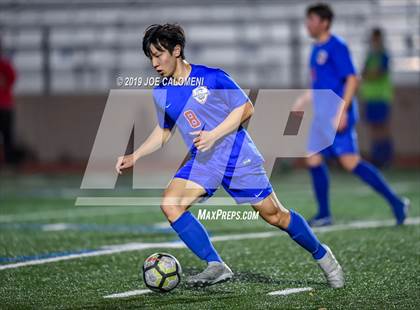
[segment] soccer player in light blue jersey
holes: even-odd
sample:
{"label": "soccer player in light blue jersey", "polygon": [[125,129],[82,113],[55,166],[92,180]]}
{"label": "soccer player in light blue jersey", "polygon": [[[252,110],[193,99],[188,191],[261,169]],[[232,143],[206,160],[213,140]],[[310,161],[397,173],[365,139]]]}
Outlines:
{"label": "soccer player in light blue jersey", "polygon": [[118,173],[134,165],[137,160],[157,150],[170,139],[174,128],[178,128],[190,153],[190,159],[183,164],[164,191],[161,208],[172,227],[190,250],[199,258],[207,262],[207,268],[202,272],[187,279],[187,283],[193,286],[207,286],[228,280],[233,277],[233,273],[212,244],[206,229],[188,209],[196,202],[212,195],[221,186],[239,203],[248,203],[270,224],[288,233],[290,237],[312,255],[324,273],[330,286],[335,288],[344,287],[344,275],[341,267],[328,247],[320,243],[303,217],[293,210],[288,210],[280,203],[275,194],[263,167],[263,159],[245,128],[240,125],[250,118],[254,111],[252,104],[247,96],[227,73],[219,69],[188,63],[184,55],[185,37],[184,32],[178,24],[151,25],[145,32],[143,40],[143,51],[162,78],[161,84],[154,88],[154,98],[158,119],[157,125],[147,140],[132,154],[118,158],[116,168]]}
{"label": "soccer player in light blue jersey", "polygon": [[[403,224],[406,217],[409,204],[408,199],[398,197],[376,168],[362,159],[359,154],[357,135],[355,126],[358,118],[357,105],[355,95],[358,83],[357,73],[353,64],[347,44],[339,37],[331,33],[330,29],[333,18],[333,10],[326,4],[320,3],[308,7],[306,14],[306,26],[310,36],[315,39],[310,57],[310,66],[313,90],[330,89],[344,100],[336,119],[337,131],[333,144],[320,152],[307,157],[307,163],[311,172],[313,186],[318,206],[318,213],[309,222],[311,226],[319,226],[330,225],[332,221],[329,203],[329,180],[327,167],[323,160],[334,156],[346,170],[354,174],[384,197],[391,207],[398,224]],[[327,109],[321,107],[327,103],[318,101],[314,91],[313,101],[315,113],[328,113]],[[303,96],[296,105],[295,110],[306,101],[310,101],[310,96]]]}

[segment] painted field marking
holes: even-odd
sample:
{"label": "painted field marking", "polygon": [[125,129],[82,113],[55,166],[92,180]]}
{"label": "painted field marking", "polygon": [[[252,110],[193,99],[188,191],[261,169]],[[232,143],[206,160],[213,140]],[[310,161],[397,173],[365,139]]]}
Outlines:
{"label": "painted field marking", "polygon": [[103,296],[103,298],[122,298],[134,296],[147,294],[152,292],[151,290],[147,289],[142,289],[140,290],[136,290],[119,293]]}
{"label": "painted field marking", "polygon": [[[132,251],[159,248],[185,248],[184,242],[179,241],[174,242],[148,243],[130,243],[104,246],[97,250],[86,253],[80,253],[48,258],[31,260],[23,262],[3,265],[0,265],[0,270],[13,269],[27,266],[38,265],[61,261],[82,258],[114,254]],[[336,231],[354,230],[384,227],[395,226],[395,220],[386,220],[384,221],[358,221],[345,224],[328,226],[326,227],[315,228],[314,231],[322,233]],[[287,234],[282,234],[277,231],[273,231],[271,232],[250,233],[242,234],[236,234],[217,236],[211,238],[212,242],[252,239],[256,239],[285,236]],[[408,218],[405,223],[405,225],[420,225],[420,217],[415,218]]]}
{"label": "painted field marking", "polygon": [[314,290],[310,287],[305,287],[303,288],[291,288],[275,291],[269,293],[266,295],[276,296],[280,295],[281,296],[285,296],[287,295],[299,293]]}

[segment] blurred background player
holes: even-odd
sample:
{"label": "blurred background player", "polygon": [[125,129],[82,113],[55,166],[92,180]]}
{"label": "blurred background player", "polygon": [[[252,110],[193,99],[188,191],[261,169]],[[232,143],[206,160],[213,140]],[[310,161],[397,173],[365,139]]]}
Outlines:
{"label": "blurred background player", "polygon": [[365,104],[365,118],[370,130],[371,145],[370,156],[372,163],[379,167],[387,166],[391,163],[393,155],[393,149],[389,125],[391,109],[390,105],[393,98],[393,89],[390,77],[389,65],[390,61],[388,53],[384,45],[384,36],[381,28],[374,28],[371,33],[369,41],[370,48],[365,61],[362,73],[362,83],[360,89],[360,97]]}
{"label": "blurred background player", "polygon": [[[309,35],[315,40],[310,57],[310,65],[313,89],[330,89],[343,99],[342,108],[342,113],[338,112],[336,121],[337,131],[333,144],[320,152],[307,158],[307,164],[310,170],[315,195],[318,205],[318,213],[309,222],[311,226],[317,226],[332,225],[332,220],[329,199],[329,182],[328,169],[324,158],[336,157],[346,171],[351,172],[375,190],[387,200],[399,225],[404,223],[409,202],[398,197],[376,168],[362,159],[359,154],[357,135],[355,126],[357,121],[357,103],[355,97],[358,84],[358,77],[347,46],[343,40],[329,31],[333,20],[333,11],[328,4],[319,3],[308,7],[306,13],[306,25]],[[314,96],[314,108],[321,113],[325,113],[318,107],[322,106],[322,102],[318,102]]]}
{"label": "blurred background player", "polygon": [[180,238],[193,253],[209,265],[204,271],[187,279],[187,283],[194,286],[207,286],[231,279],[233,274],[229,267],[225,264],[211,242],[206,229],[188,209],[196,202],[213,195],[221,185],[238,204],[248,203],[257,211],[266,222],[288,233],[291,238],[311,254],[324,273],[330,286],[336,288],[344,287],[344,276],[341,267],[328,247],[321,244],[303,217],[297,212],[288,210],[280,203],[275,194],[263,167],[263,159],[246,130],[240,125],[249,119],[253,113],[253,106],[249,99],[236,83],[222,70],[201,65],[189,64],[184,58],[185,38],[183,29],[179,25],[165,24],[148,26],[143,39],[143,51],[151,61],[153,67],[162,77],[185,81],[192,78],[203,79],[203,85],[166,86],[162,83],[153,90],[158,117],[158,124],[149,137],[134,153],[119,158],[116,164],[116,172],[132,167],[137,160],[157,150],[170,140],[175,125],[180,132],[187,147],[190,151],[191,157],[177,172],[164,191],[161,208],[167,219]]}
{"label": "blurred background player", "polygon": [[4,159],[7,164],[11,164],[15,163],[14,152],[14,111],[13,88],[16,78],[16,74],[13,65],[6,57],[3,52],[1,37],[0,38],[0,138],[2,138],[4,152]]}

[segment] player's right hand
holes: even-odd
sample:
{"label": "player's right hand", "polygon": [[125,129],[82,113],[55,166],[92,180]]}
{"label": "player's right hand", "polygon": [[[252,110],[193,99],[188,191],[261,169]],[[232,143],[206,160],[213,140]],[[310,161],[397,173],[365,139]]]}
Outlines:
{"label": "player's right hand", "polygon": [[128,155],[118,157],[118,159],[115,168],[118,174],[122,174],[122,170],[125,169],[129,168],[133,166],[135,162],[134,155],[132,154]]}

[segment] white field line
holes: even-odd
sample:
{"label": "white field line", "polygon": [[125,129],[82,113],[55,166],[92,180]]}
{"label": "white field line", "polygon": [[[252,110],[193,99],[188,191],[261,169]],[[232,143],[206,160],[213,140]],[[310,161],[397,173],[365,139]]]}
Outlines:
{"label": "white field line", "polygon": [[171,226],[168,221],[162,221],[164,222],[160,222],[153,224],[153,227],[163,229],[170,228]]}
{"label": "white field line", "polygon": [[[0,223],[6,223],[24,221],[36,221],[56,219],[63,219],[93,217],[108,215],[129,214],[134,214],[148,212],[161,212],[160,206],[161,198],[121,197],[80,197],[76,199],[75,209],[53,210],[27,213],[23,214],[6,214],[0,215]],[[214,197],[211,199],[199,205],[201,206],[237,206],[233,199],[228,197]]]}
{"label": "white field line", "polygon": [[282,290],[276,291],[271,292],[266,295],[270,295],[273,296],[277,296],[279,295],[284,296],[297,293],[309,291],[314,290],[310,287],[305,287],[303,288],[290,288]]}
{"label": "white field line", "polygon": [[[119,293],[103,296],[103,298],[123,298],[141,295],[152,293],[152,291],[148,289],[143,289],[139,290],[135,290]],[[309,287],[305,287],[303,288],[290,288],[282,290],[270,292],[266,295],[276,296],[279,295],[284,296],[313,290],[313,288]]]}
{"label": "white field line", "polygon": [[152,291],[148,289],[143,289],[141,290],[136,290],[119,293],[103,296],[103,298],[122,298],[134,296],[146,294],[151,293]]}
{"label": "white field line", "polygon": [[[94,217],[100,215],[132,214],[146,212],[160,212],[160,208],[155,208],[161,204],[161,197],[77,197],[75,203],[78,208],[62,210],[53,210],[20,214],[6,214],[0,215],[0,223],[7,223],[19,221],[33,221],[57,219],[64,219],[86,217]],[[200,204],[202,206],[238,206],[231,197],[213,197]],[[400,193],[416,188],[417,182],[407,182],[396,184],[393,186]],[[356,185],[352,187],[352,193],[363,196],[373,192],[369,187]],[[287,191],[297,194],[302,193],[308,190],[293,188]],[[338,193],[340,192],[340,187],[333,190]],[[94,206],[107,208],[88,208]],[[73,195],[71,198],[77,195]]]}
{"label": "white field line", "polygon": [[66,223],[56,223],[52,224],[46,224],[41,227],[42,231],[62,231],[67,230],[73,227],[71,226],[73,225]]}
{"label": "white field line", "polygon": [[[162,201],[162,197],[77,197],[75,204],[77,206],[113,206],[117,205],[124,206],[160,206]],[[200,204],[204,206],[217,205],[237,205],[234,200],[230,197],[213,197],[210,199],[205,201]]]}
{"label": "white field line", "polygon": [[[103,298],[123,298],[141,295],[152,293],[152,291],[148,289],[143,289],[139,290],[135,290],[119,293],[103,296]],[[282,290],[270,292],[266,295],[276,296],[279,295],[283,296],[314,290],[310,287],[306,287],[302,288],[290,288]]]}
{"label": "white field line", "polygon": [[[0,270],[13,269],[27,266],[40,265],[55,262],[90,257],[114,254],[132,251],[159,248],[185,248],[184,242],[178,241],[176,242],[146,243],[130,243],[105,246],[91,252],[65,255],[64,256],[32,260],[13,264],[0,265]],[[351,222],[347,224],[335,225],[313,229],[316,232],[324,233],[325,232],[353,230],[373,228],[394,226],[396,221],[390,220],[384,221],[361,221]],[[278,231],[274,231],[270,232],[252,233],[215,236],[210,239],[214,242],[238,240],[268,238],[276,236],[286,236]],[[405,225],[420,225],[420,217],[415,218],[408,218],[405,223]]]}
{"label": "white field line", "polygon": [[154,212],[153,211],[161,212],[160,208],[153,206],[130,207],[122,206],[117,207],[107,207],[103,208],[95,207],[75,207],[74,209],[56,210],[44,211],[27,213],[23,214],[12,214],[0,215],[0,223],[6,223],[24,221],[35,221],[57,219],[77,218],[82,217],[96,217],[104,215],[133,214],[132,213]]}
{"label": "white field line", "polygon": [[[0,193],[6,195],[16,193],[25,195],[24,187],[30,187],[31,193],[26,197],[39,198],[57,198],[74,199],[83,193],[83,189],[54,188],[45,190],[42,188],[36,188],[36,194],[30,194],[34,191],[30,184],[11,184],[6,187],[2,187]],[[356,181],[344,181],[345,187],[334,188],[334,193],[348,193],[348,187],[351,186],[353,194],[361,196],[372,193],[371,189],[363,184]],[[410,181],[393,181],[392,186],[397,193],[403,194],[409,191],[412,191],[418,188],[419,184],[418,180],[414,180]],[[127,192],[127,196],[134,194],[129,188],[126,189],[117,189],[109,190],[109,193],[117,193],[121,195]],[[288,192],[296,194],[302,193],[306,193],[308,189],[304,189],[296,187],[288,188]],[[282,179],[278,181],[280,186],[286,182],[288,182]],[[137,185],[135,189],[142,188],[147,189],[148,186],[142,187]],[[300,182],[297,180],[292,180],[292,182]],[[153,189],[163,189],[161,188],[150,188]]]}

